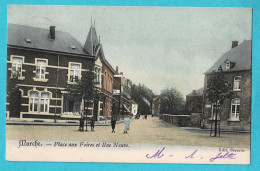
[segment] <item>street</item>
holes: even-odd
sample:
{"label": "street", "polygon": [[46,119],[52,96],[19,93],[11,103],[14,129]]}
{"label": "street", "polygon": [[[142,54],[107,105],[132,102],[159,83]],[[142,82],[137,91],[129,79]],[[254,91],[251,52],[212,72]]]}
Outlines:
{"label": "street", "polygon": [[[157,117],[152,117],[148,116],[147,120],[141,118],[136,120],[136,119],[131,120],[130,126],[130,130],[127,134],[123,134],[124,128],[124,123],[117,124],[115,129],[115,133],[111,133],[111,126],[99,126],[95,127],[95,131],[81,132],[78,131],[78,126],[50,126],[28,125],[6,125],[6,140],[40,140],[51,141],[55,140],[66,141],[107,142],[111,142],[112,143],[116,142],[134,144],[158,144],[177,146],[200,146],[215,147],[250,148],[250,133],[221,132],[221,137],[210,137],[208,131],[194,130],[184,130],[183,128],[175,126],[158,119]],[[90,127],[87,129],[90,130]]]}

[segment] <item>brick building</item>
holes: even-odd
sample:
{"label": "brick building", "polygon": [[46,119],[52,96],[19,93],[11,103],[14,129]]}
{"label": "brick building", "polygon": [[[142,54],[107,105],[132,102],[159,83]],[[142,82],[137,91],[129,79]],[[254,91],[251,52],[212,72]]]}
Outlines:
{"label": "brick building", "polygon": [[[39,28],[14,24],[8,24],[7,60],[7,104],[7,118],[17,118],[23,120],[52,121],[58,119],[65,121],[63,122],[73,119],[78,119],[83,109],[82,101],[77,98],[70,95],[65,91],[68,85],[77,83],[83,72],[92,71],[94,70],[94,66],[95,58],[91,50],[86,45],[84,46],[77,40],[68,33],[57,31],[55,31],[55,26],[52,26],[48,29]],[[18,82],[17,84],[19,91],[11,94],[11,78],[16,74],[18,74]],[[88,114],[93,115],[93,104],[89,106]]]}
{"label": "brick building", "polygon": [[94,26],[91,26],[86,40],[85,47],[88,47],[90,54],[95,57],[95,66],[94,70],[96,74],[96,80],[95,78],[96,86],[101,89],[100,90],[103,96],[102,97],[99,102],[95,102],[94,107],[94,119],[98,121],[103,119],[107,119],[111,118],[112,105],[113,95],[113,82],[115,71],[113,68],[106,59],[104,53],[100,40],[97,35],[96,30]]}
{"label": "brick building", "polygon": [[214,120],[214,114],[213,108],[209,101],[208,101],[206,92],[207,88],[207,83],[209,76],[213,70],[217,70],[220,65],[221,65],[224,72],[225,80],[229,82],[232,86],[233,95],[231,99],[226,99],[221,107],[220,112],[220,122],[221,126],[231,129],[242,130],[250,130],[251,120],[251,81],[252,76],[251,57],[252,59],[251,50],[251,40],[246,41],[238,45],[237,41],[232,41],[232,48],[221,56],[216,62],[210,69],[206,71],[205,76],[204,85],[205,89],[204,89],[203,112],[203,121],[202,123],[204,127],[210,127],[210,121]]}
{"label": "brick building", "polygon": [[190,93],[186,95],[186,107],[190,112],[195,113],[202,113],[202,109],[203,93],[203,88],[201,88],[197,90],[194,90]]}
{"label": "brick building", "polygon": [[127,115],[131,114],[131,108],[132,104],[131,99],[131,90],[132,82],[128,79],[125,76],[124,78],[122,71],[120,74],[118,71],[118,67],[116,67],[116,72],[114,76],[113,93],[113,103],[112,107],[113,111],[112,115],[118,118],[121,118]]}

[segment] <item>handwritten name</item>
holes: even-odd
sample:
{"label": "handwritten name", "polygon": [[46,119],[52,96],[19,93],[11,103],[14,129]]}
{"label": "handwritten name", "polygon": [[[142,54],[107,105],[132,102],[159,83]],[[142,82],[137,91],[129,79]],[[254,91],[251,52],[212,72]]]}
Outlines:
{"label": "handwritten name", "polygon": [[155,158],[162,158],[164,156],[163,152],[165,149],[165,147],[164,147],[160,150],[159,150],[153,154],[152,155],[150,154],[146,154],[146,158],[150,158],[148,159]]}
{"label": "handwritten name", "polygon": [[[155,152],[146,154],[146,158],[149,159],[153,159],[158,158],[156,159],[164,158],[168,156],[168,157],[172,157],[174,156],[173,154],[167,155],[166,154],[166,150],[164,149],[166,149],[164,146],[163,148],[156,151]],[[220,152],[216,155],[217,156],[211,157],[208,159],[210,160],[208,161],[213,162],[218,159],[235,159],[237,158],[235,153],[225,152],[226,153]],[[198,149],[195,150],[191,152],[193,153],[191,153],[187,155],[185,155],[184,159],[192,159],[196,158],[203,159],[203,156],[200,156],[198,151]]]}
{"label": "handwritten name", "polygon": [[212,158],[210,158],[210,162],[212,162],[216,160],[217,159],[236,159],[235,155],[236,157],[236,154],[227,152],[224,154],[223,155],[221,151],[220,153],[216,154],[218,155]]}

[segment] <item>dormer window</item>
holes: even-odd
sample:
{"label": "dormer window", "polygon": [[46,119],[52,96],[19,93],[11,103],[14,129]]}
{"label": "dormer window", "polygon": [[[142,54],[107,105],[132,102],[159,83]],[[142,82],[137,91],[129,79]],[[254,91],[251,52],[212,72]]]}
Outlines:
{"label": "dormer window", "polygon": [[225,63],[225,70],[228,70],[234,67],[235,67],[235,61],[231,61],[228,59],[226,59],[224,63]]}
{"label": "dormer window", "polygon": [[71,49],[76,49],[76,46],[75,45],[71,45]]}
{"label": "dormer window", "polygon": [[227,70],[230,69],[230,61],[227,61],[226,64],[226,68]]}
{"label": "dormer window", "polygon": [[31,43],[31,39],[30,38],[26,38],[26,42],[29,43]]}

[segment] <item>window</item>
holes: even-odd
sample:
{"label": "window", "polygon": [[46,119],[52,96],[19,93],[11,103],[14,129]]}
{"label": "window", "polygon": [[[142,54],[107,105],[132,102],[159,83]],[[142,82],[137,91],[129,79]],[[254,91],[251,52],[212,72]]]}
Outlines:
{"label": "window", "polygon": [[231,104],[231,115],[230,119],[233,120],[239,120],[240,106],[240,99],[236,98],[237,99],[232,99]]}
{"label": "window", "polygon": [[49,110],[49,93],[44,92],[42,93],[41,94],[41,99],[40,112],[48,112]]}
{"label": "window", "polygon": [[97,72],[97,82],[100,83],[100,69],[98,69]]}
{"label": "window", "polygon": [[19,57],[13,57],[12,60],[12,69],[11,76],[13,77],[17,76],[18,77],[22,77],[22,63],[23,59]]}
{"label": "window", "polygon": [[68,94],[64,94],[63,109],[63,113],[77,115],[79,115],[81,111],[81,98],[79,97]]}
{"label": "window", "polygon": [[230,69],[230,61],[227,61],[226,64],[226,69]]}
{"label": "window", "polygon": [[76,64],[72,63],[70,65],[70,74],[69,81],[72,82],[76,82],[74,83],[78,82],[80,74],[80,64]]}
{"label": "window", "polygon": [[107,72],[105,70],[105,74],[104,78],[105,82],[104,85],[104,89],[107,89],[107,81],[108,83],[107,76]]}
{"label": "window", "polygon": [[30,111],[36,111],[37,113],[38,109],[38,92],[33,91],[31,92],[30,93]]}
{"label": "window", "polygon": [[102,77],[101,79],[101,72],[102,72],[100,67],[99,72],[99,82],[101,86]]}
{"label": "window", "polygon": [[97,67],[95,69],[96,76],[95,81],[97,84],[101,84],[101,69]]}
{"label": "window", "polygon": [[235,76],[234,79],[233,90],[241,90],[241,76]]}
{"label": "window", "polygon": [[46,64],[46,61],[44,60],[37,60],[36,73],[36,78],[39,79],[45,79]]}
{"label": "window", "polygon": [[113,86],[112,80],[112,76],[110,76],[110,92],[112,92],[113,87],[112,84]]}

